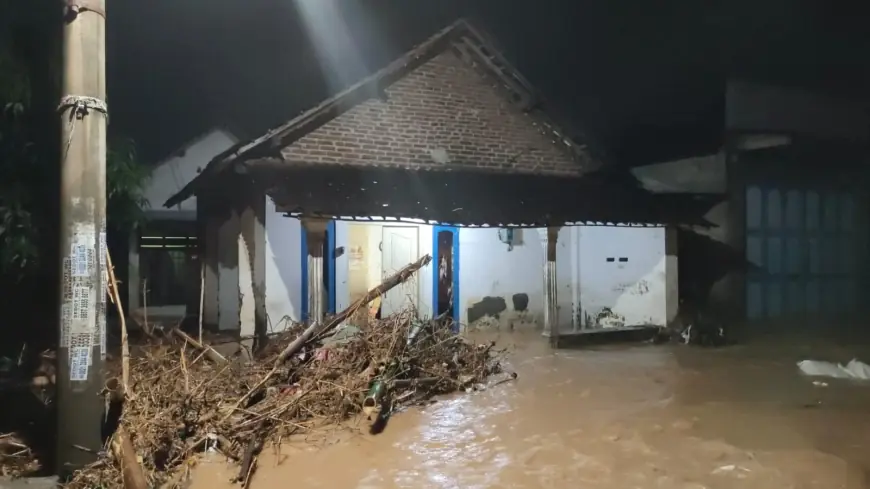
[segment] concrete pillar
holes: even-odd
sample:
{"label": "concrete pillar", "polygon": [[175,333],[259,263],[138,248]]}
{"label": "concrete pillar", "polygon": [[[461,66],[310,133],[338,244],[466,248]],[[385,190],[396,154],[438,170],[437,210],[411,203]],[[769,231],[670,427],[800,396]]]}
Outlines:
{"label": "concrete pillar", "polygon": [[543,294],[544,306],[544,335],[550,337],[550,344],[554,347],[558,347],[559,338],[558,297],[556,266],[556,255],[558,235],[560,227],[549,227],[545,229],[539,229],[540,234],[546,244],[546,251],[543,274],[544,282]]}
{"label": "concrete pillar", "polygon": [[253,336],[257,339],[255,350],[265,346],[268,330],[265,301],[266,285],[266,277],[265,198],[262,194],[252,193],[247,203],[242,206],[239,213],[239,221],[240,231],[238,243],[239,280],[240,322],[242,336]]}
{"label": "concrete pillar", "polygon": [[571,226],[569,229],[569,244],[571,272],[571,283],[572,303],[571,318],[572,332],[577,333],[582,329],[581,318],[581,301],[580,278],[580,234],[581,226]]}
{"label": "concrete pillar", "polygon": [[665,293],[666,315],[666,324],[670,326],[677,317],[679,310],[679,284],[678,261],[678,229],[673,226],[668,226],[665,231]]}
{"label": "concrete pillar", "polygon": [[308,304],[309,318],[312,322],[320,321],[324,318],[326,307],[325,293],[323,282],[323,245],[325,241],[328,220],[317,218],[303,218],[301,222],[306,232],[308,255]]}
{"label": "concrete pillar", "polygon": [[205,267],[203,290],[203,325],[212,328],[217,328],[219,314],[218,303],[219,262],[218,247],[220,219],[214,216],[203,216],[201,239],[199,243],[200,258]]}
{"label": "concrete pillar", "polygon": [[222,331],[238,330],[240,325],[239,256],[240,222],[239,213],[234,209],[224,209],[215,215],[220,217],[219,221],[217,245],[218,263],[218,329]]}

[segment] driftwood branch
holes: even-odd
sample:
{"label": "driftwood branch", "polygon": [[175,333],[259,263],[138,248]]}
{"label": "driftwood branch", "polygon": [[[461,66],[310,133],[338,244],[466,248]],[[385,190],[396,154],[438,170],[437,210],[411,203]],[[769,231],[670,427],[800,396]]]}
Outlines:
{"label": "driftwood branch", "polygon": [[120,318],[121,332],[122,366],[122,387],[125,395],[130,397],[131,393],[129,387],[130,368],[129,364],[130,360],[130,355],[126,317],[119,293],[113,265],[110,254],[107,249],[106,254],[106,261],[110,288],[109,290],[110,296],[116,307]]}
{"label": "driftwood branch", "polygon": [[143,469],[139,461],[132,443],[123,426],[119,426],[116,431],[112,440],[112,448],[115,456],[122,469],[123,479],[125,489],[149,489],[149,485]]}
{"label": "driftwood branch", "polygon": [[255,463],[256,457],[262,447],[262,444],[256,435],[266,423],[266,418],[263,418],[258,424],[254,430],[254,434],[249,441],[244,451],[241,459],[239,472],[234,481],[247,487]]}
{"label": "driftwood branch", "polygon": [[[124,427],[120,424],[114,434],[111,445],[116,458],[122,470],[124,485],[125,489],[148,489],[149,485],[142,466],[139,460],[134,447]],[[122,375],[120,398],[129,401],[133,399],[133,394],[130,388],[130,358],[129,341],[127,332],[126,317],[119,293],[113,265],[110,254],[107,249],[106,254],[107,273],[109,281],[109,294],[118,311],[121,324]],[[113,390],[112,394],[118,392]]]}
{"label": "driftwood branch", "polygon": [[201,344],[203,341],[203,323],[204,303],[204,299],[205,271],[206,267],[205,262],[203,259],[201,264],[200,283],[199,314],[198,321],[198,340]]}
{"label": "driftwood branch", "polygon": [[241,398],[237,402],[227,414],[225,418],[230,416],[237,409],[257,392],[276,374],[287,359],[301,350],[303,346],[317,334],[323,334],[332,331],[361,308],[365,306],[378,297],[404,282],[420,269],[428,264],[432,259],[430,255],[425,255],[415,262],[407,265],[393,275],[384,280],[380,285],[372,289],[364,296],[339,313],[332,317],[322,325],[316,322],[312,324],[281,352],[270,371],[253,387]]}
{"label": "driftwood branch", "polygon": [[195,348],[204,353],[206,357],[216,364],[220,365],[224,365],[228,363],[227,359],[211,347],[200,342],[185,333],[176,327],[172,329],[172,333],[188,343]]}

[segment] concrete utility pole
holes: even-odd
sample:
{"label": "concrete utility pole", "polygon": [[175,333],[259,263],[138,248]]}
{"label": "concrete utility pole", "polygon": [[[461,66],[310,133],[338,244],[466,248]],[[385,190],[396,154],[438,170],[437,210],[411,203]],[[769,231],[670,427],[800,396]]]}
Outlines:
{"label": "concrete utility pole", "polygon": [[105,220],[106,212],[106,131],[108,110],[105,101],[105,0],[66,0],[63,39],[63,67],[62,98],[58,109],[61,117],[61,225],[60,236],[62,289],[61,294],[60,340],[58,349],[57,398],[58,423],[57,467],[60,478],[66,478],[75,470],[93,461],[102,447],[101,431],[105,404],[99,394],[104,385],[106,278]]}

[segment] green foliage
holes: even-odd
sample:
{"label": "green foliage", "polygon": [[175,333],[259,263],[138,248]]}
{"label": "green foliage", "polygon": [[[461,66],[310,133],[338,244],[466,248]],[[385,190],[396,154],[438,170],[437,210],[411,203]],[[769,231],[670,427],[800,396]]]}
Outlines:
{"label": "green foliage", "polygon": [[27,108],[30,98],[29,82],[26,72],[7,51],[0,48],[0,127],[0,271],[19,278],[21,273],[36,262],[37,248],[35,242],[36,232],[33,220],[33,192],[29,185],[37,157],[27,132],[28,118]]}
{"label": "green foliage", "polygon": [[137,158],[136,147],[132,140],[126,139],[120,139],[109,146],[106,171],[107,191],[108,225],[111,231],[125,234],[141,223],[144,218],[144,211],[149,204],[143,195],[144,188],[150,178],[150,167],[143,165]]}
{"label": "green foliage", "polygon": [[[54,114],[38,114],[32,107],[31,85],[27,69],[0,45],[0,162],[0,272],[6,277],[18,280],[34,272],[40,261],[40,250],[50,248],[44,241],[57,238],[57,231],[50,229],[59,209],[57,190],[51,182],[58,171],[57,152],[49,150],[45,141],[60,141],[55,131],[54,121],[46,120]],[[107,231],[126,233],[142,219],[145,202],[142,194],[149,177],[149,168],[137,161],[135,145],[129,139],[121,139],[111,144],[107,156]]]}

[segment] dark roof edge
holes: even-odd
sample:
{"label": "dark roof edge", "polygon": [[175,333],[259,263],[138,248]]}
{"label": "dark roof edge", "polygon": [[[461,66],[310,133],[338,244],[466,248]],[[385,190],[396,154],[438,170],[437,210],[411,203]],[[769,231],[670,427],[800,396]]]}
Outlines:
{"label": "dark roof edge", "polygon": [[291,120],[268,131],[257,139],[235,145],[212,159],[200,174],[164,203],[164,207],[172,207],[193,196],[202,182],[223,171],[235,161],[242,159],[278,156],[280,149],[312,131],[368,99],[449,48],[452,42],[464,36],[471,37],[476,45],[464,45],[482,60],[485,68],[519,94],[526,107],[543,126],[558,137],[560,145],[564,144],[576,155],[585,151],[585,145],[578,145],[547,116],[540,110],[538,97],[530,83],[503,55],[484,34],[464,19],[460,19],[435,34],[382,69],[304,112]]}
{"label": "dark roof edge", "polygon": [[[371,94],[370,89],[384,84],[391,75],[404,74],[431,59],[461,28],[469,26],[464,20],[460,20],[440,31],[404,55],[380,70],[286,122],[268,131],[262,136],[234,146],[214,157],[200,174],[164,203],[164,207],[172,207],[194,195],[199,181],[221,172],[234,161],[245,156],[255,157],[274,156],[273,152],[279,150],[274,140],[282,141],[297,131],[319,126],[368,98]],[[339,109],[335,113],[329,109]]]}

